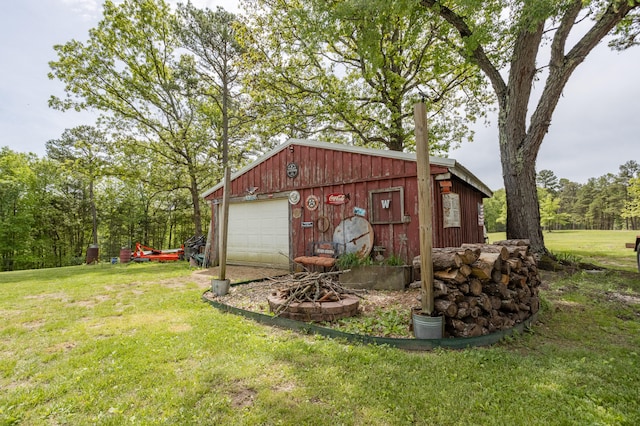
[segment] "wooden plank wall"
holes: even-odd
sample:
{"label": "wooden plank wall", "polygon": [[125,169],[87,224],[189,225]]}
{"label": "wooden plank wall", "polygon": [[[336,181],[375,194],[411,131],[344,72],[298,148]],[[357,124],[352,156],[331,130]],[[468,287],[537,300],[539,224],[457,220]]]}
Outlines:
{"label": "wooden plank wall", "polygon": [[[386,247],[385,257],[395,253],[409,262],[419,253],[416,163],[412,161],[297,145],[291,145],[292,149],[285,149],[254,167],[232,181],[231,196],[233,202],[246,202],[247,188],[257,187],[255,194],[260,199],[277,197],[294,190],[300,191],[301,201],[296,205],[290,205],[292,256],[303,255],[310,241],[331,240],[336,226],[345,218],[353,215],[354,206],[367,211],[366,219],[370,219],[369,191],[397,187],[404,187],[405,212],[410,218],[409,223],[373,225],[375,236],[374,245]],[[482,226],[478,226],[478,204],[482,200],[480,192],[456,178],[452,178],[452,192],[460,194],[461,228],[443,228],[442,199],[439,186],[433,176],[447,170],[432,164],[432,183],[434,190],[433,216],[434,247],[458,246],[465,242],[483,242]],[[339,206],[325,204],[326,196],[333,193],[350,194],[349,202]],[[305,208],[305,199],[314,194],[320,202],[316,211]],[[290,178],[286,175],[287,163],[296,162],[299,168],[298,177]],[[322,217],[329,218],[330,227],[323,233],[316,224]],[[221,189],[206,197],[212,200],[222,198]],[[313,228],[302,228],[302,222],[314,222]],[[294,218],[294,209],[302,208],[300,218]]]}

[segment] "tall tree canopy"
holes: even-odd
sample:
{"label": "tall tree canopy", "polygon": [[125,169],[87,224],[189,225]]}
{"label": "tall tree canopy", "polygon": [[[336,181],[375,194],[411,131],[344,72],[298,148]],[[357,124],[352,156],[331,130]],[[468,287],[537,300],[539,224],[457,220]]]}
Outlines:
{"label": "tall tree canopy", "polygon": [[[465,58],[479,67],[487,77],[497,98],[500,153],[507,200],[507,238],[530,238],[532,250],[546,252],[540,222],[540,211],[536,190],[536,177],[535,166],[538,152],[551,123],[552,116],[565,85],[576,68],[607,35],[618,36],[611,44],[618,49],[636,45],[639,39],[638,12],[639,0],[604,0],[594,1],[572,0],[499,0],[477,1],[420,0],[426,13],[436,13],[457,32],[457,37],[449,40]],[[544,81],[542,91],[536,103],[532,100],[533,84],[540,80]],[[548,62],[543,66],[538,65],[541,49],[546,44],[549,48]],[[529,113],[528,105],[534,105],[533,113]]]}
{"label": "tall tree canopy", "polygon": [[230,153],[234,162],[238,163],[242,161],[244,153],[251,148],[250,144],[237,145],[239,141],[248,139],[248,132],[250,120],[247,110],[251,99],[243,91],[242,78],[248,72],[242,65],[243,49],[238,41],[237,33],[241,28],[241,23],[235,15],[219,7],[215,10],[195,8],[189,1],[186,5],[178,4],[176,27],[181,44],[192,54],[188,60],[194,74],[198,77],[201,92],[219,114],[211,114],[215,127],[220,130],[216,138],[222,148],[222,163],[226,165]]}
{"label": "tall tree canopy", "polygon": [[249,81],[264,124],[273,134],[283,134],[290,138],[317,135],[321,138],[400,151],[414,148],[413,104],[423,96],[430,107],[430,129],[433,152],[446,152],[450,146],[471,135],[467,123],[484,112],[479,107],[485,99],[475,65],[464,61],[448,44],[447,39],[452,36],[450,27],[433,19],[434,15],[417,4],[399,0],[388,1],[259,0],[248,2],[250,30],[244,39],[248,49],[248,66],[253,70]]}
{"label": "tall tree canopy", "polygon": [[27,264],[24,260],[24,256],[28,253],[31,242],[30,229],[35,225],[34,208],[35,200],[29,189],[33,190],[33,183],[36,179],[31,164],[34,160],[31,155],[12,152],[5,147],[0,149],[0,271],[11,270],[18,264],[18,270],[20,267],[20,263]]}
{"label": "tall tree canopy", "polygon": [[219,152],[212,142],[221,131],[215,124],[219,109],[210,107],[210,98],[204,95],[201,83],[190,65],[194,62],[181,55],[181,43],[176,34],[175,17],[164,0],[126,0],[118,4],[108,0],[104,5],[104,16],[98,26],[90,31],[89,40],[84,43],[75,40],[54,47],[59,59],[50,63],[50,78],[56,78],[65,83],[67,96],[63,99],[51,97],[50,106],[63,110],[72,109],[94,108],[104,113],[102,120],[118,132],[117,140],[120,144],[120,151],[129,156],[140,156],[157,163],[165,171],[159,184],[166,191],[185,189],[191,195],[195,234],[202,235],[202,219],[200,193],[216,179],[214,162]]}
{"label": "tall tree canopy", "polygon": [[98,222],[94,190],[97,180],[104,172],[104,168],[108,160],[106,149],[106,139],[103,133],[94,127],[85,125],[65,130],[60,139],[51,140],[46,143],[47,156],[51,159],[57,161],[69,172],[78,174],[87,185],[89,202],[92,220],[92,242],[94,246],[98,244]]}

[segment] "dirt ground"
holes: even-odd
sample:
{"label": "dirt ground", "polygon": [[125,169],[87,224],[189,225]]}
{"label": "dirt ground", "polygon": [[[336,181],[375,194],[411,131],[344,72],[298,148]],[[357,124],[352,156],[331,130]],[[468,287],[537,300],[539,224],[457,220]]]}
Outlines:
{"label": "dirt ground", "polygon": [[[258,268],[234,266],[227,266],[227,278],[233,282],[245,282],[251,280],[260,280],[240,285],[231,286],[228,294],[224,296],[217,296],[210,292],[205,292],[205,297],[231,306],[254,312],[265,313],[269,312],[267,297],[283,287],[291,284],[288,271],[275,269]],[[411,308],[420,306],[420,291],[419,282],[411,285],[405,291],[389,291],[367,290],[360,293],[359,316],[363,317],[374,316],[375,312],[381,310],[396,309],[402,312],[407,312],[407,327],[409,320]],[[202,288],[210,287],[212,278],[218,276],[219,272],[218,267],[207,270],[194,272],[194,277]]]}
{"label": "dirt ground", "polygon": [[[288,274],[288,271],[282,269],[266,268],[242,266],[227,265],[226,270],[226,278],[230,280],[232,284],[234,283],[258,280],[270,277],[274,277]],[[218,267],[195,271],[192,276],[201,288],[209,288],[211,285],[211,280],[214,278],[219,278],[220,272]]]}
{"label": "dirt ground", "polygon": [[[228,305],[246,310],[265,314],[269,312],[267,297],[285,286],[291,285],[291,278],[289,272],[281,269],[277,269],[237,266],[227,266],[226,274],[232,283],[246,283],[241,285],[231,286],[228,294],[220,297],[214,295],[210,290],[204,293],[205,297]],[[387,337],[411,337],[409,326],[411,308],[420,307],[420,282],[413,282],[407,289],[400,291],[388,291],[368,290],[360,295],[360,301],[357,320],[365,323],[376,322],[381,312],[388,312],[392,310],[399,312],[406,312],[406,329],[399,333],[386,334],[386,327],[380,327],[385,333],[379,334],[375,332],[371,334]],[[191,274],[193,278],[203,290],[210,289],[212,278],[219,277],[219,268],[212,268],[205,270],[198,270]],[[622,294],[611,291],[606,293],[606,297],[610,300],[615,300],[626,305],[640,303],[640,298],[636,295]],[[558,273],[545,271],[540,271],[541,284],[540,289],[544,291],[549,291],[551,296],[555,293],[550,290],[549,284],[557,278]]]}

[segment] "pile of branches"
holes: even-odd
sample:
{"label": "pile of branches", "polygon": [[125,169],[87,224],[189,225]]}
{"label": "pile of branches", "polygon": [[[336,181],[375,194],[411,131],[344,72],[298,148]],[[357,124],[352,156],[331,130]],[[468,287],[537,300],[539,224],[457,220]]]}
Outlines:
{"label": "pile of branches", "polygon": [[338,274],[346,272],[345,271],[317,273],[319,272],[302,272],[293,274],[287,277],[284,281],[280,278],[279,283],[284,285],[278,291],[278,296],[286,301],[279,306],[277,311],[275,312],[276,316],[286,310],[292,303],[311,302],[315,303],[324,302],[338,301],[343,299],[345,295],[352,294],[361,297],[356,290],[343,287],[335,278]]}

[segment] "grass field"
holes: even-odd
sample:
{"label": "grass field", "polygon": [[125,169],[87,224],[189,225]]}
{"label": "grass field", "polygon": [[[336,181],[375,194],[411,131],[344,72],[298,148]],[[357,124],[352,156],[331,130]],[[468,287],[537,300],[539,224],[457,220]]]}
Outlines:
{"label": "grass field", "polygon": [[[568,230],[564,231],[543,232],[545,244],[550,251],[557,255],[562,256],[569,254],[575,258],[584,259],[597,265],[632,271],[637,271],[636,254],[633,249],[625,248],[625,243],[631,243],[635,242],[636,235],[640,235],[640,231],[583,231]],[[506,238],[505,233],[489,233],[489,242],[501,240]]]}
{"label": "grass field", "polygon": [[551,251],[574,251],[585,260],[628,268],[571,275],[544,274],[543,301],[539,321],[531,331],[488,348],[411,353],[391,348],[351,344],[262,326],[234,315],[221,313],[201,301],[202,289],[193,281],[191,269],[184,263],[80,266],[56,269],[0,273],[0,425],[125,424],[218,425],[550,425],[640,425],[640,275],[632,272],[633,250],[618,251],[617,243],[628,240],[628,235],[584,233],[555,233],[546,240]]}

